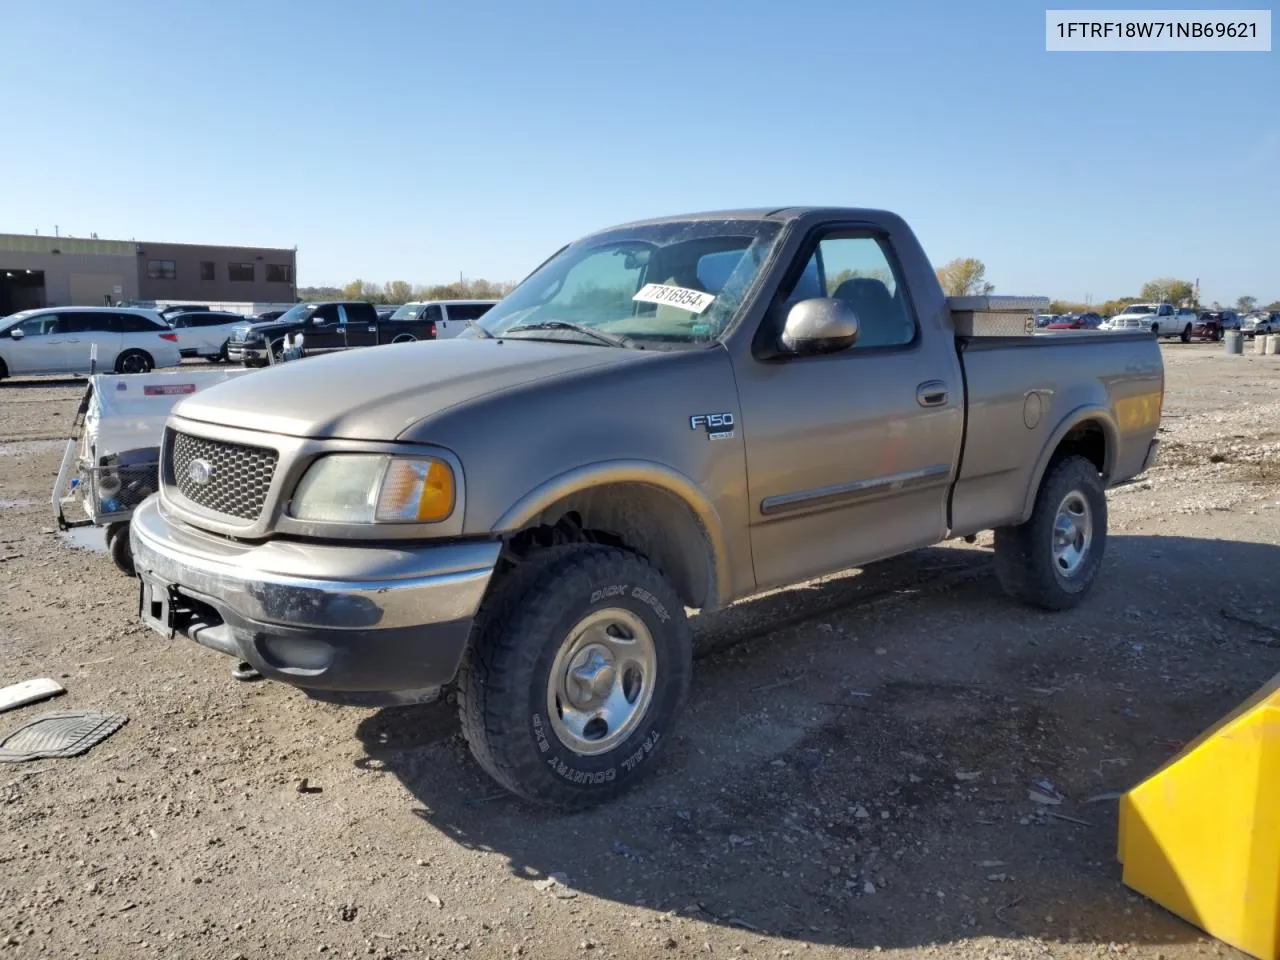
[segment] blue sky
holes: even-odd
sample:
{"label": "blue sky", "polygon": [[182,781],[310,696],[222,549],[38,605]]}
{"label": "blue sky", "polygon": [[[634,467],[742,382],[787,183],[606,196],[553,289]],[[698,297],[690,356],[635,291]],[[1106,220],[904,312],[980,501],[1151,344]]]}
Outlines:
{"label": "blue sky", "polygon": [[983,258],[998,292],[1101,299],[1131,293],[1156,276],[1200,277],[1204,299],[1280,298],[1280,54],[1051,54],[1044,51],[1044,6],[1031,3],[652,0],[642,3],[333,2],[141,0],[125,3],[11,0],[5,4],[0,110],[0,229],[175,241],[298,246],[300,283],[341,283],[352,278],[438,282],[459,276],[517,280],[559,245],[589,230],[638,217],[715,208],[803,203],[875,206],[897,210],[913,224],[935,264],[963,255]]}

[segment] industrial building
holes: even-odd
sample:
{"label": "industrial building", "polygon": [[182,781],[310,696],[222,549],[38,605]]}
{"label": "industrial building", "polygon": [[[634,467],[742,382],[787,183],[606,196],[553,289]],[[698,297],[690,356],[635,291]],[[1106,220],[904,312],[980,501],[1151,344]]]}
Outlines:
{"label": "industrial building", "polygon": [[35,235],[0,234],[0,316],[35,307],[73,305],[101,305],[126,301],[264,302],[285,303],[296,302],[296,249],[216,246],[173,243],[123,241]]}

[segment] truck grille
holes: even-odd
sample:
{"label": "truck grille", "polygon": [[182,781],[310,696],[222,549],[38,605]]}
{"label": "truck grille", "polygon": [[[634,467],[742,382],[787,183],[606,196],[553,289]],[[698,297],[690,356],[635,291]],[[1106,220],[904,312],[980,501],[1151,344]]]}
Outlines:
{"label": "truck grille", "polygon": [[[278,453],[272,449],[212,440],[170,430],[167,457],[166,481],[176,487],[181,494],[193,503],[210,511],[248,520],[256,520],[262,512],[278,460]],[[205,482],[196,482],[203,475]],[[204,466],[191,467],[196,462]]]}

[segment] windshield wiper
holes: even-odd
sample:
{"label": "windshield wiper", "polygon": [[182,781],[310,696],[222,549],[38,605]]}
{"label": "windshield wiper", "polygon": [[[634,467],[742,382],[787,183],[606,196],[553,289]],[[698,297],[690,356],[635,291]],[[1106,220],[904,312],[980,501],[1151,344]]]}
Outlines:
{"label": "windshield wiper", "polygon": [[534,330],[569,330],[589,337],[600,343],[611,346],[627,348],[638,348],[637,344],[630,337],[606,333],[589,326],[561,320],[545,320],[527,324],[519,325],[508,330],[505,335],[509,336],[519,331]]}

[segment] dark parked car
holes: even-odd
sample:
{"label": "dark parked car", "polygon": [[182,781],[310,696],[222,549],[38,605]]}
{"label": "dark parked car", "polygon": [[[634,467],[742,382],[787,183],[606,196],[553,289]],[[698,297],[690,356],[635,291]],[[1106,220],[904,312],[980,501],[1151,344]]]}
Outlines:
{"label": "dark parked car", "polygon": [[255,323],[267,322],[275,320],[282,316],[287,311],[275,309],[277,310],[269,310],[261,312],[250,317],[250,322]]}
{"label": "dark parked car", "polygon": [[234,331],[227,346],[227,357],[234,362],[241,361],[247,366],[262,366],[269,363],[268,350],[278,362],[283,356],[285,336],[302,332],[304,356],[352,348],[435,338],[434,324],[426,321],[380,321],[374,305],[367,302],[331,301],[298,304],[273,321],[242,326]]}
{"label": "dark parked car", "polygon": [[1192,326],[1192,337],[1197,339],[1219,341],[1222,337],[1225,330],[1240,330],[1241,324],[1238,314],[1232,311],[1209,311],[1200,313]]}
{"label": "dark parked car", "polygon": [[1047,329],[1054,330],[1097,330],[1102,321],[1101,315],[1093,312],[1088,312],[1080,314],[1064,314],[1055,321],[1048,324]]}

